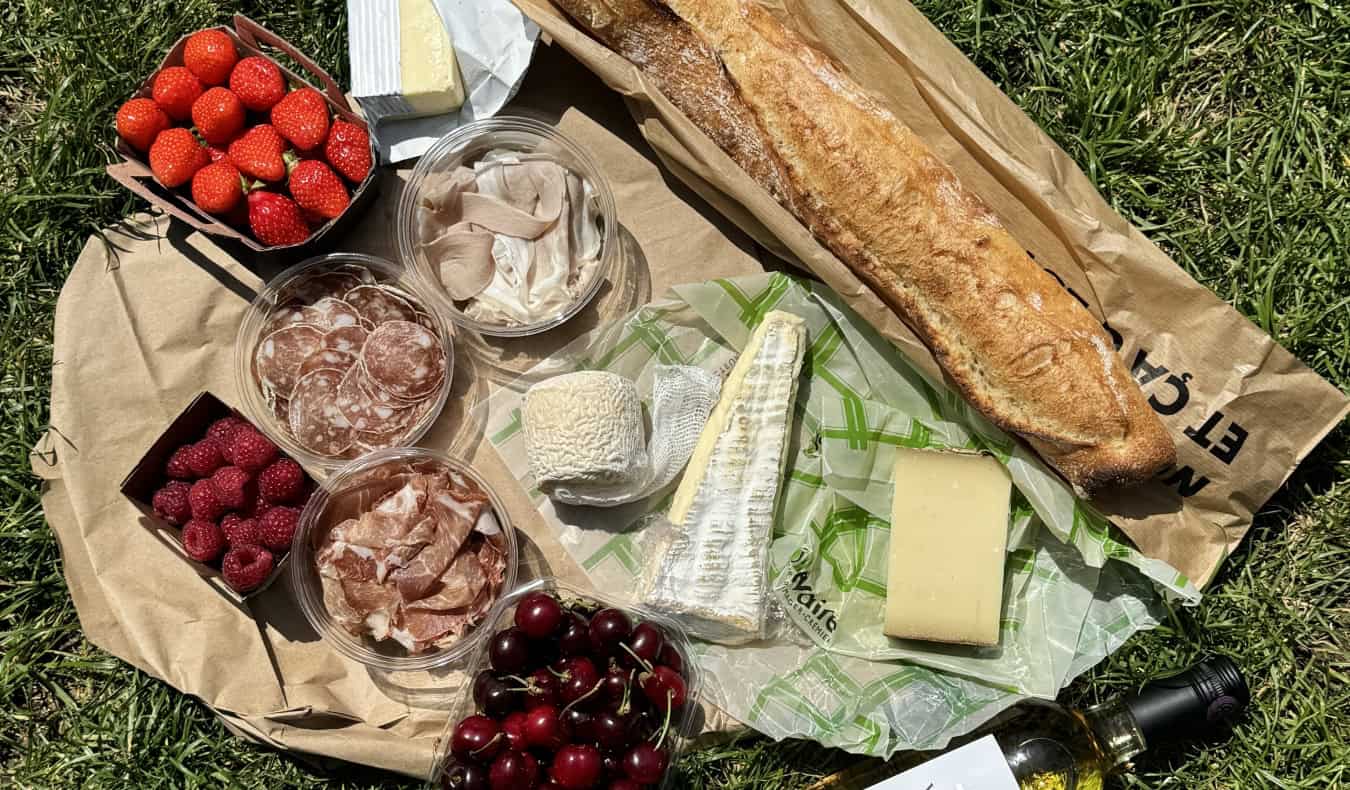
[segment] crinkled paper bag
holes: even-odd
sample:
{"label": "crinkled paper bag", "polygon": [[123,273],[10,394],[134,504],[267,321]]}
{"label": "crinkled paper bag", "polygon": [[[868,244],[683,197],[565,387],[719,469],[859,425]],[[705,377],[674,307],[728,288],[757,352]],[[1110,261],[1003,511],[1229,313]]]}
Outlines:
{"label": "crinkled paper bag", "polygon": [[[898,749],[939,747],[1026,695],[1052,697],[1069,681],[1138,631],[1157,624],[1163,596],[1191,604],[1200,598],[1194,586],[1166,563],[1145,557],[1118,539],[1104,519],[1034,457],[972,411],[953,392],[927,378],[825,287],[777,272],[675,286],[670,296],[585,335],[540,364],[549,374],[596,368],[631,378],[651,410],[654,376],[662,365],[694,365],[712,373],[725,370],[769,310],[782,310],[801,317],[809,334],[770,555],[770,611],[781,610],[791,620],[765,640],[745,646],[696,645],[707,691],[720,709],[775,738],[803,737],[864,754],[887,756]],[[1006,466],[1015,484],[1004,581],[1004,606],[997,648],[972,648],[886,638],[882,633],[891,514],[893,452],[895,447],[951,447],[988,452]],[[566,551],[600,588],[636,593],[660,561],[663,548],[650,516],[668,509],[670,489],[622,508],[581,508],[561,505],[540,494],[530,473],[518,388],[502,388],[488,398],[485,433]]]}
{"label": "crinkled paper bag", "polygon": [[[1103,323],[1158,414],[1174,434],[1179,464],[1145,486],[1104,496],[1093,504],[1126,532],[1146,555],[1167,561],[1203,586],[1245,534],[1255,513],[1347,411],[1346,396],[1313,372],[1181,269],[1109,206],[1071,159],[906,0],[785,0],[764,3],[834,58],[909,126],[975,190],[1033,255]],[[544,31],[624,96],[643,133],[673,172],[764,245],[808,268],[928,373],[937,367],[923,345],[859,279],[683,116],[632,65],[594,40],[545,0],[514,0]]]}

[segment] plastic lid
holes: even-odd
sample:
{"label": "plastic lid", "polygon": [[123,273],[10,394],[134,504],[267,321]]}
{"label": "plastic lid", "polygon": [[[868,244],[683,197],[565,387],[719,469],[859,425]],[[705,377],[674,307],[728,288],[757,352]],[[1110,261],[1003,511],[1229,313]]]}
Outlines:
{"label": "plastic lid", "polygon": [[1250,700],[1248,685],[1241,671],[1233,661],[1225,657],[1211,657],[1176,675],[1150,682],[1136,695],[1126,700],[1125,704],[1135,719],[1147,745],[1151,747],[1166,741],[1201,739],[1217,734],[1233,724],[1244,712]]}

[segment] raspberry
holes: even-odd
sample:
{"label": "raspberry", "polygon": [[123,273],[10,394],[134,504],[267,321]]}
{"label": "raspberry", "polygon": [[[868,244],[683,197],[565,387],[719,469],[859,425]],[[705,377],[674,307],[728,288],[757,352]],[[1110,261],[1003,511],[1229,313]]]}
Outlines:
{"label": "raspberry", "polygon": [[214,439],[206,438],[188,447],[188,451],[185,457],[187,465],[198,478],[207,477],[224,464],[220,445]]}
{"label": "raspberry", "polygon": [[254,428],[236,430],[230,441],[230,459],[233,464],[249,472],[256,472],[269,464],[276,458],[278,450],[272,442]]}
{"label": "raspberry", "polygon": [[195,479],[196,475],[188,464],[188,457],[191,452],[191,446],[187,445],[179,448],[173,453],[166,465],[166,473],[168,477],[181,480],[188,480]]}
{"label": "raspberry", "polygon": [[191,508],[189,502],[189,493],[191,486],[185,482],[176,480],[170,482],[154,494],[152,500],[153,511],[169,523],[176,526],[187,522],[191,516]]}
{"label": "raspberry", "polygon": [[258,521],[254,518],[245,518],[235,514],[228,514],[221,520],[221,528],[224,534],[226,542],[232,547],[244,545],[259,545],[262,541],[262,533]]}
{"label": "raspberry", "polygon": [[226,508],[219,500],[210,480],[199,480],[191,486],[188,496],[192,519],[214,522],[225,512]]}
{"label": "raspberry", "polygon": [[285,506],[277,506],[269,508],[259,519],[262,535],[262,543],[269,548],[282,552],[290,546],[298,522],[299,512],[296,508]]}
{"label": "raspberry", "polygon": [[235,416],[228,416],[214,421],[206,432],[206,436],[217,441],[223,450],[228,447],[230,437],[237,428],[247,425],[245,421]]}
{"label": "raspberry", "polygon": [[224,466],[214,472],[210,479],[217,498],[224,507],[231,510],[240,510],[253,503],[256,497],[251,477],[248,473],[234,466]]}
{"label": "raspberry", "polygon": [[260,496],[268,502],[281,503],[293,501],[302,493],[305,482],[305,474],[298,463],[288,458],[280,458],[264,469],[258,476],[257,485]]}
{"label": "raspberry", "polygon": [[184,526],[181,536],[183,548],[192,559],[205,563],[214,563],[221,555],[225,547],[225,539],[219,527],[209,521],[193,519]]}
{"label": "raspberry", "polygon": [[267,579],[273,568],[273,556],[267,549],[253,545],[242,545],[231,548],[225,555],[222,565],[222,573],[227,583],[240,592],[247,592],[257,588]]}

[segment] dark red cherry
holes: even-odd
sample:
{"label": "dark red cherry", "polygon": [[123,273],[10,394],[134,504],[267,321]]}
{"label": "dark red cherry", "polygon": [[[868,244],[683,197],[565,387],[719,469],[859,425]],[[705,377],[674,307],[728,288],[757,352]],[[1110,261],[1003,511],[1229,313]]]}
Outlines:
{"label": "dark red cherry", "polygon": [[550,705],[541,705],[527,711],[523,731],[526,742],[529,746],[552,750],[556,750],[569,740],[570,735],[557,707]]}
{"label": "dark red cherry", "polygon": [[540,705],[558,705],[560,701],[560,690],[561,684],[557,676],[545,668],[538,668],[527,678],[528,684],[523,707],[527,709]]}
{"label": "dark red cherry", "polygon": [[572,738],[579,742],[590,742],[595,740],[592,714],[578,707],[568,707],[562,715],[564,723],[572,734]]}
{"label": "dark red cherry", "polygon": [[538,760],[528,752],[508,750],[501,753],[492,764],[489,775],[491,790],[532,790],[538,781],[539,771]]}
{"label": "dark red cherry", "polygon": [[621,660],[634,661],[634,657],[639,658],[649,666],[656,663],[665,644],[665,635],[657,626],[647,622],[641,622],[633,630],[627,644],[628,650],[622,651]]}
{"label": "dark red cherry", "polygon": [[463,763],[452,766],[448,769],[445,776],[444,786],[449,790],[490,790],[489,767],[474,763]]}
{"label": "dark red cherry", "polygon": [[[636,671],[619,667],[613,667],[600,679],[601,688],[598,693],[610,707],[616,707],[621,703],[632,679],[636,678]],[[637,693],[636,688],[630,694]]]}
{"label": "dark red cherry", "polygon": [[474,715],[461,720],[456,726],[452,735],[451,750],[454,755],[461,760],[468,761],[489,762],[502,750],[505,739],[501,735],[497,723],[486,716]]}
{"label": "dark red cherry", "polygon": [[551,779],[568,790],[580,790],[594,787],[599,780],[602,772],[602,759],[599,750],[589,744],[569,744],[559,749],[553,759],[549,772]]}
{"label": "dark red cherry", "polygon": [[683,674],[684,666],[683,658],[679,652],[670,642],[666,642],[661,651],[657,663],[668,666],[678,673]]}
{"label": "dark red cherry", "polygon": [[643,785],[625,777],[616,779],[609,783],[607,790],[642,790]]}
{"label": "dark red cherry", "polygon": [[522,674],[530,664],[530,645],[528,637],[521,629],[513,627],[501,631],[493,637],[489,652],[490,663],[494,671],[502,675],[513,674]]}
{"label": "dark red cherry", "polygon": [[501,724],[501,730],[507,740],[508,748],[519,751],[528,748],[528,744],[525,738],[524,727],[527,715],[524,711],[515,711],[507,715]]}
{"label": "dark red cherry", "polygon": [[589,656],[592,649],[589,630],[587,622],[577,614],[569,612],[560,627],[558,643],[559,654],[564,657],[577,656]]}
{"label": "dark red cherry", "polygon": [[594,738],[598,745],[606,749],[617,751],[627,747],[632,741],[633,733],[633,721],[628,716],[609,711],[602,711],[595,715],[591,723]]}
{"label": "dark red cherry", "polygon": [[683,676],[664,665],[657,665],[651,673],[647,673],[642,681],[643,693],[656,709],[663,712],[669,707],[677,709],[684,705],[687,691]]}
{"label": "dark red cherry", "polygon": [[619,646],[632,634],[632,625],[628,616],[618,609],[607,608],[599,611],[591,619],[589,627],[592,646],[597,655],[606,657],[616,655],[623,649]]}
{"label": "dark red cherry", "polygon": [[[558,668],[564,677],[561,683],[560,693],[562,700],[566,703],[570,703],[581,698],[591,692],[599,681],[599,675],[593,662],[589,658],[577,656],[565,659],[559,663]],[[591,695],[588,700],[600,701],[598,695]]]}
{"label": "dark red cherry", "polygon": [[531,638],[541,640],[552,636],[557,630],[563,619],[563,609],[555,598],[547,593],[536,591],[525,596],[518,604],[514,616],[514,623]]}
{"label": "dark red cherry", "polygon": [[665,752],[649,743],[641,743],[634,747],[626,753],[623,759],[623,768],[626,775],[629,779],[642,784],[657,784],[664,775],[667,765],[667,757]]}

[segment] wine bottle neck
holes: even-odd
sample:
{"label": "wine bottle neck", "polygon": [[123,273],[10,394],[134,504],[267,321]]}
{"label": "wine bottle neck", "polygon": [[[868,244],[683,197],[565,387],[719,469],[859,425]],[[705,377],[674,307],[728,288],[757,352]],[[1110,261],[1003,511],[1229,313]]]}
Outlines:
{"label": "wine bottle neck", "polygon": [[1094,706],[1082,712],[1092,730],[1105,760],[1113,766],[1123,764],[1144,751],[1148,746],[1140,729],[1133,715],[1123,701],[1117,700]]}

